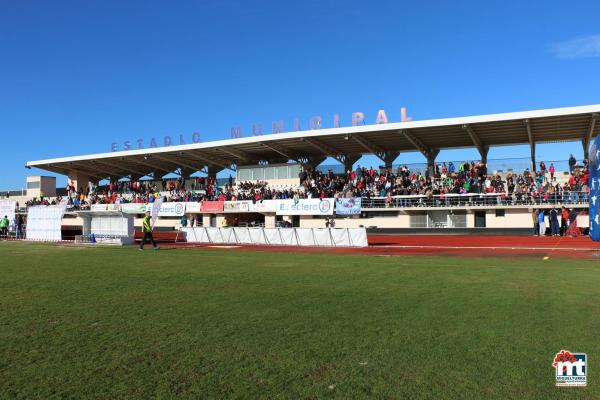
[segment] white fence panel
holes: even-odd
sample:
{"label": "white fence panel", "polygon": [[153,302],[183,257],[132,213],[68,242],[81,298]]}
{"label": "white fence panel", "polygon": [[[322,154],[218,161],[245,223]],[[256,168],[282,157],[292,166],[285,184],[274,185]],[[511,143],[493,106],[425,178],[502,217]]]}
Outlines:
{"label": "white fence panel", "polygon": [[298,240],[298,244],[301,246],[315,246],[316,244],[314,239],[313,230],[314,229],[308,228],[295,228]]}
{"label": "white fence panel", "polygon": [[264,229],[262,228],[249,228],[250,236],[253,244],[267,244],[266,239],[265,241]]}
{"label": "white fence panel", "polygon": [[28,209],[28,216],[26,230],[26,240],[52,241],[61,241],[61,230],[62,218],[66,208],[62,206],[35,206]]}
{"label": "white fence panel", "polygon": [[350,241],[351,241],[350,246],[355,247],[367,247],[368,245],[366,230],[363,228],[349,228],[348,231],[349,231]]}
{"label": "white fence panel", "polygon": [[317,229],[313,229],[313,233],[315,241],[316,246],[328,246],[328,247],[332,246],[332,242],[331,238],[330,229],[324,228],[315,228]]}
{"label": "white fence panel", "polygon": [[223,243],[223,239],[219,228],[209,227],[211,228],[205,228],[208,236],[211,243]]}
{"label": "white fence panel", "polygon": [[282,245],[282,239],[280,233],[280,229],[278,228],[265,228],[264,231],[266,239],[268,244],[273,245]]}
{"label": "white fence panel", "polygon": [[197,228],[183,228],[182,231],[186,233],[186,240],[191,243],[209,243],[279,245],[294,246],[318,246],[331,247],[335,246],[344,247],[364,247],[368,246],[365,228],[350,229],[344,228],[334,229],[324,228],[209,228],[199,227]]}
{"label": "white fence panel", "polygon": [[239,228],[235,227],[237,228],[233,228],[236,234],[237,238],[239,244],[252,244],[252,240],[250,236],[249,230],[250,229],[245,227]]}
{"label": "white fence panel", "polygon": [[295,246],[299,245],[297,238],[295,229],[285,228],[280,228],[280,233],[283,246],[284,245],[291,246]]}
{"label": "white fence panel", "polygon": [[333,243],[334,246],[347,247],[351,246],[350,241],[349,230],[347,229],[332,229],[330,230]]}
{"label": "white fence panel", "polygon": [[233,229],[227,228],[220,228],[220,232],[223,240],[223,243],[232,244],[237,244],[237,240]]}

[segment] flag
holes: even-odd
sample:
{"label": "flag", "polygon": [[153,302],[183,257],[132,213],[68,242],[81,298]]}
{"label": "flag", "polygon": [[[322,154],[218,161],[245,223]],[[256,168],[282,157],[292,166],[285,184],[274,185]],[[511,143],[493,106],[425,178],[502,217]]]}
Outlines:
{"label": "flag", "polygon": [[155,223],[158,218],[160,210],[161,207],[163,203],[163,199],[162,196],[157,198],[156,198],[154,202],[152,203],[151,216],[151,225],[153,229],[155,224]]}
{"label": "flag", "polygon": [[594,241],[600,241],[600,218],[599,214],[600,202],[600,135],[596,137],[589,150],[589,180],[588,187],[590,188],[589,199],[589,216],[590,238]]}

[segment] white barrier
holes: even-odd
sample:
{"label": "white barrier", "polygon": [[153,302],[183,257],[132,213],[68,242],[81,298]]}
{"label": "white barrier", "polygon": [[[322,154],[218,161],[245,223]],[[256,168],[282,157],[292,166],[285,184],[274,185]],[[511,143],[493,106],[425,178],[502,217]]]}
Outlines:
{"label": "white barrier", "polygon": [[62,220],[65,210],[65,206],[61,205],[54,206],[37,206],[29,207],[28,212],[26,230],[26,240],[47,241],[61,241],[61,226]]}
{"label": "white barrier", "polygon": [[76,239],[82,242],[89,243],[116,244],[121,245],[134,243],[134,224],[133,215],[124,213],[119,211],[81,211],[77,213],[79,217],[83,219],[82,235]]}
{"label": "white barrier", "polygon": [[197,227],[186,227],[181,230],[185,232],[188,243],[240,244],[278,245],[295,246],[351,247],[368,247],[366,229],[364,228],[246,228],[241,227],[229,228]]}

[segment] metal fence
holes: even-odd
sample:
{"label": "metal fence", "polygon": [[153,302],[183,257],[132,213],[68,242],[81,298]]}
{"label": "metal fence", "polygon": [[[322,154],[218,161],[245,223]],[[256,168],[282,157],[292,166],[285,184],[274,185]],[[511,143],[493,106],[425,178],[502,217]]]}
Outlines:
{"label": "metal fence", "polygon": [[23,190],[2,191],[0,191],[0,199],[3,198],[9,198],[12,196],[18,196],[16,197],[26,196],[27,194],[27,190],[25,189],[21,189]]}
{"label": "metal fence", "polygon": [[589,202],[589,194],[586,192],[561,192],[563,193],[545,194],[538,195],[524,194],[516,194],[510,195],[499,193],[484,193],[450,194],[429,196],[421,195],[391,196],[391,198],[381,197],[362,198],[362,209],[402,208],[423,207],[438,207],[442,208],[476,206],[491,206],[495,207],[508,206],[527,206],[550,205],[587,205]]}

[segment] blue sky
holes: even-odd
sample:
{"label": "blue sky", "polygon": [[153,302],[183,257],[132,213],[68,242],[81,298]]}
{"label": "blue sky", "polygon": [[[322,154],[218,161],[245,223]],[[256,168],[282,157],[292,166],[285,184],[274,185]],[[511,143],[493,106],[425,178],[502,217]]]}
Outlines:
{"label": "blue sky", "polygon": [[[253,123],[262,123],[268,132],[272,121],[284,120],[289,130],[295,116],[306,126],[311,115],[322,115],[327,128],[336,112],[344,125],[349,125],[352,111],[364,111],[367,121],[374,120],[377,109],[385,109],[391,121],[400,120],[400,107],[406,107],[414,120],[600,103],[600,30],[597,23],[600,1],[532,2],[479,1],[437,2],[269,1],[160,2],[134,1],[0,1],[0,131],[2,155],[0,189],[22,188],[26,176],[45,172],[23,168],[28,160],[110,151],[110,143],[128,140],[185,136],[188,141],[194,131],[200,133],[203,141],[227,138],[232,126],[241,126],[248,136]],[[538,146],[538,158],[565,159],[570,151],[581,157],[580,144]],[[489,158],[527,157],[527,147],[491,148]],[[474,150],[442,152],[438,159],[477,158]],[[417,152],[400,156],[406,163],[423,161]]]}

